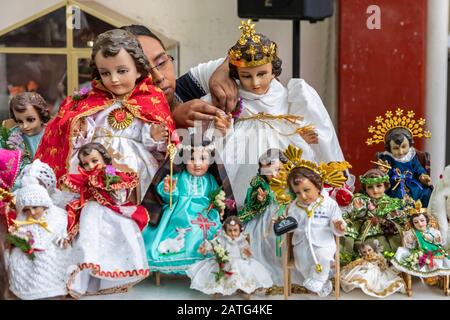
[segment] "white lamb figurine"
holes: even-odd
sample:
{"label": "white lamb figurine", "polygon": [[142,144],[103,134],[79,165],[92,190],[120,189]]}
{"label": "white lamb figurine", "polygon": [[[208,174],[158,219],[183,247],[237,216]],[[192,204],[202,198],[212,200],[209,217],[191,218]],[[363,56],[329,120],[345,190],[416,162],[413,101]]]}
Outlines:
{"label": "white lamb figurine", "polygon": [[438,180],[435,185],[430,200],[428,208],[429,213],[436,217],[438,221],[439,225],[439,229],[442,235],[443,245],[447,247],[450,243],[450,233],[447,231],[449,230],[448,217],[450,217],[450,165],[444,169],[443,178]]}
{"label": "white lamb figurine", "polygon": [[178,234],[175,238],[169,238],[161,242],[158,248],[159,252],[162,254],[172,253],[176,253],[180,251],[185,245],[185,234],[186,232],[191,230],[191,228],[178,228],[177,226],[176,230]]}

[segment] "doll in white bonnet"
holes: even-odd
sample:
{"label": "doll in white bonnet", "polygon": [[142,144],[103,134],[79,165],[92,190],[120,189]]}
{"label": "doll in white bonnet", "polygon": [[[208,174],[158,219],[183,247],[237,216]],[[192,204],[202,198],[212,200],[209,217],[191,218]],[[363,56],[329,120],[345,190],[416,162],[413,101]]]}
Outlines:
{"label": "doll in white bonnet", "polygon": [[67,294],[66,283],[71,248],[62,247],[62,239],[66,238],[67,218],[66,211],[54,205],[47,191],[44,187],[29,180],[25,180],[26,184],[15,192],[18,216],[9,229],[7,240],[12,246],[12,250],[7,260],[7,265],[10,285],[10,289],[19,299],[39,299],[53,297]]}
{"label": "doll in white bonnet", "polygon": [[19,175],[18,180],[20,186],[25,186],[31,183],[34,184],[39,184],[45,187],[48,193],[52,200],[53,204],[59,207],[64,209],[67,204],[75,198],[80,196],[74,193],[57,189],[57,181],[56,176],[52,168],[47,164],[36,158],[31,164],[26,165]]}

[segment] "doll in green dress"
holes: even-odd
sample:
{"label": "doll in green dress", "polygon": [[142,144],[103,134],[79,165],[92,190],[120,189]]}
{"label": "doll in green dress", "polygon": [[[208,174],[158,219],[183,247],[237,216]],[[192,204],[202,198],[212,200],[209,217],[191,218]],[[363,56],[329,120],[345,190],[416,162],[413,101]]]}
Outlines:
{"label": "doll in green dress", "polygon": [[[155,271],[167,274],[174,274],[185,275],[187,269],[193,264],[210,256],[203,256],[199,251],[200,246],[207,240],[213,239],[222,226],[221,218],[235,213],[234,208],[234,200],[223,166],[216,165],[215,160],[214,146],[207,141],[203,141],[199,144],[195,144],[193,139],[191,144],[182,144],[178,156],[174,161],[175,165],[172,179],[167,170],[167,160],[156,174],[149,191],[154,187],[155,193],[162,206],[157,223],[151,224],[145,229],[143,234],[147,252],[147,256],[151,271]],[[154,209],[150,216],[155,215]]]}
{"label": "doll in green dress", "polygon": [[385,174],[379,169],[370,169],[360,178],[362,189],[362,193],[358,193],[353,196],[351,206],[351,210],[343,214],[347,224],[345,237],[342,241],[342,245],[341,262],[347,263],[356,258],[357,248],[360,243],[366,240],[378,240],[381,246],[385,249],[384,254],[388,257],[392,256],[401,243],[400,232],[406,222],[407,215],[402,211],[406,204],[406,200],[391,198],[384,193],[389,187],[389,176]]}

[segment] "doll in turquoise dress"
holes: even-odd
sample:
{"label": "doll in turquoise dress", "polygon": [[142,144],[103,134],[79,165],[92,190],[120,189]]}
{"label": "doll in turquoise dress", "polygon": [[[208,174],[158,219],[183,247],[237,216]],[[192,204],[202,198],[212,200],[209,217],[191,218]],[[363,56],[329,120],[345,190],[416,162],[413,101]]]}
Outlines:
{"label": "doll in turquoise dress", "polygon": [[[181,145],[178,156],[174,161],[175,165],[172,180],[168,174],[168,160],[158,171],[147,193],[153,193],[162,206],[157,219],[152,219],[158,206],[148,207],[152,223],[143,232],[149,266],[151,271],[156,271],[167,274],[174,274],[185,275],[187,269],[193,264],[210,256],[203,256],[199,251],[200,246],[207,240],[213,239],[222,225],[221,221],[224,217],[235,213],[233,195],[222,166],[218,166],[214,161],[214,146],[205,140],[196,146],[194,143]],[[147,202],[144,198],[143,206]]]}
{"label": "doll in turquoise dress", "polygon": [[[46,101],[38,94],[34,92],[23,92],[15,95],[11,100],[9,105],[11,118],[18,124],[10,129],[3,128],[0,137],[0,147],[5,149],[14,150],[20,149],[23,155],[20,170],[32,162],[39,144],[44,133],[46,124],[50,119],[50,113]],[[20,182],[16,180],[13,190],[20,188]]]}

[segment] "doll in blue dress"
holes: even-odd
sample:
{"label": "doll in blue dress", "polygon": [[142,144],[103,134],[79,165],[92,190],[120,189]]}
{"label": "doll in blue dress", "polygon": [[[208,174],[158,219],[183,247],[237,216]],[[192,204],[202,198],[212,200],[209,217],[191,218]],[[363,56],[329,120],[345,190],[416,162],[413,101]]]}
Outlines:
{"label": "doll in blue dress", "polygon": [[416,150],[413,146],[414,141],[413,137],[420,137],[431,138],[431,133],[423,130],[425,119],[414,120],[414,112],[408,110],[407,115],[403,115],[403,110],[397,109],[394,116],[393,111],[387,111],[385,120],[381,117],[376,117],[377,127],[373,126],[369,127],[369,132],[374,133],[373,137],[367,140],[368,145],[380,142],[384,142],[386,150],[378,155],[378,168],[389,175],[390,179],[390,187],[386,193],[390,197],[403,199],[407,195],[415,200],[420,200],[425,208],[428,205],[432,190],[432,182],[430,177],[425,169],[420,162]]}
{"label": "doll in blue dress", "polygon": [[[150,270],[168,274],[186,275],[187,269],[193,264],[208,257],[201,254],[198,249],[205,241],[213,239],[222,225],[221,221],[224,217],[235,213],[234,200],[223,165],[219,166],[215,162],[214,146],[205,140],[198,143],[183,144],[179,147],[178,156],[174,160],[173,177],[169,176],[169,158],[163,165],[157,173],[142,204],[149,210],[151,222],[143,233]],[[149,194],[155,195],[152,206],[146,206]],[[159,212],[157,202],[161,204]]]}

